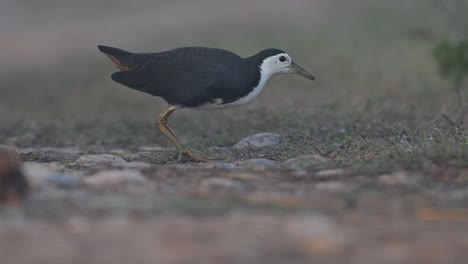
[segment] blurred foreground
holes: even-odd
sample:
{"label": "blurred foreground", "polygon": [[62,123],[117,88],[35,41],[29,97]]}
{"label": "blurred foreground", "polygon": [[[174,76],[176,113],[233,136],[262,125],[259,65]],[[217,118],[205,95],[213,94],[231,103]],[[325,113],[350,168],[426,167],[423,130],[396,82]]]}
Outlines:
{"label": "blurred foreground", "polygon": [[[457,113],[456,99],[449,83],[440,79],[431,53],[434,46],[443,39],[457,39],[460,31],[447,21],[442,9],[423,0],[405,1],[291,1],[141,1],[137,3],[121,1],[64,1],[57,3],[7,0],[0,3],[0,54],[0,143],[14,148],[24,162],[24,171],[31,184],[30,194],[21,206],[2,206],[0,213],[0,263],[312,263],[466,263],[468,240],[463,234],[468,230],[468,138],[466,124],[454,125],[440,114],[452,117]],[[172,123],[194,148],[211,159],[204,164],[179,164],[168,141],[154,126],[155,118],[166,105],[163,101],[118,85],[109,79],[114,67],[96,48],[97,44],[112,45],[135,51],[155,51],[194,45],[226,48],[246,57],[269,46],[288,50],[295,60],[317,76],[319,81],[312,83],[295,76],[281,76],[273,79],[256,102],[241,108],[212,112],[176,111]],[[281,141],[271,146],[232,148],[240,139],[259,132],[279,133]]]}

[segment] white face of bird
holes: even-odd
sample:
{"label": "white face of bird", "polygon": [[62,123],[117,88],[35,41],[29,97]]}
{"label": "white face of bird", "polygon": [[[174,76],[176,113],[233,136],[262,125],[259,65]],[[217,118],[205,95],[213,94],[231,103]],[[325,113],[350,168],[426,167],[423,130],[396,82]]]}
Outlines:
{"label": "white face of bird", "polygon": [[270,76],[277,74],[284,73],[298,74],[306,78],[311,80],[315,80],[315,77],[310,73],[295,63],[293,61],[290,56],[286,53],[281,53],[276,55],[268,57],[264,60],[260,66],[261,72],[263,74]]}

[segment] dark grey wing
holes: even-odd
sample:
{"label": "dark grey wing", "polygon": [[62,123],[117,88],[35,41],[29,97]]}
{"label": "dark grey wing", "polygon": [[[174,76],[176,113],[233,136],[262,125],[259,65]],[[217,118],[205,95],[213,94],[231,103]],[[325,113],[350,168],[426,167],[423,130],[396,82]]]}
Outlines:
{"label": "dark grey wing", "polygon": [[199,60],[195,62],[187,61],[180,61],[173,58],[162,58],[157,58],[133,71],[116,72],[112,75],[112,79],[122,84],[132,88],[155,96],[159,96],[165,99],[169,104],[188,107],[195,107],[212,101],[221,96],[223,80],[228,76],[226,67],[220,64],[207,61]]}

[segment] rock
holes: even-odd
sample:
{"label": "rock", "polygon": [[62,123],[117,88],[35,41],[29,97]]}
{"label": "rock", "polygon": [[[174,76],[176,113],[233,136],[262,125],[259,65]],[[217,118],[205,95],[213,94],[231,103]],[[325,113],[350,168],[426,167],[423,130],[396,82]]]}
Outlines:
{"label": "rock", "polygon": [[84,183],[90,185],[94,187],[109,187],[121,185],[129,185],[127,184],[136,185],[145,185],[149,182],[141,172],[134,170],[111,170],[107,171],[103,171],[89,176],[84,179]]}
{"label": "rock", "polygon": [[228,173],[228,177],[231,179],[239,180],[244,181],[253,180],[257,180],[262,178],[261,174],[257,173],[247,172],[238,171],[240,172],[229,174]]}
{"label": "rock", "polygon": [[323,178],[334,177],[341,176],[345,174],[345,170],[341,169],[330,169],[326,170],[322,170],[318,172],[317,172],[316,176],[319,177]]}
{"label": "rock", "polygon": [[237,163],[239,168],[253,169],[256,170],[264,170],[268,168],[276,167],[277,165],[274,161],[267,159],[252,159],[243,161]]}
{"label": "rock", "polygon": [[151,166],[152,165],[147,163],[141,162],[127,162],[122,158],[118,156],[110,154],[99,154],[95,155],[84,155],[79,158],[75,161],[74,165],[77,165],[85,167],[114,167],[135,168],[142,168]]}
{"label": "rock", "polygon": [[215,162],[203,164],[199,166],[197,166],[198,168],[215,169],[225,169],[229,170],[238,169],[245,169],[264,170],[268,168],[274,167],[278,167],[274,160],[264,159],[248,159],[250,160],[246,160],[237,162]]}
{"label": "rock", "polygon": [[314,189],[325,192],[350,192],[354,190],[355,189],[355,185],[350,183],[345,183],[338,181],[331,181],[327,182],[321,182],[314,185]]}
{"label": "rock", "polygon": [[68,174],[59,173],[52,175],[48,181],[48,182],[53,184],[58,187],[66,188],[70,188],[79,186],[82,182],[82,179],[76,176],[70,175]]}
{"label": "rock", "polygon": [[341,230],[337,224],[331,219],[323,216],[315,215],[311,215],[306,218],[292,220],[285,223],[287,234],[302,242],[302,247],[307,254],[316,255],[335,255],[338,253],[342,252],[349,243],[349,239],[346,233]]}
{"label": "rock", "polygon": [[243,191],[244,188],[242,186],[239,182],[229,179],[217,177],[211,177],[213,178],[208,178],[203,180],[200,184],[199,188],[201,191],[208,192],[218,192],[227,193],[225,192],[233,193],[237,193]]}
{"label": "rock", "polygon": [[281,136],[279,134],[273,133],[259,133],[245,138],[241,140],[236,144],[232,148],[239,149],[240,149],[251,146],[256,148],[260,148],[279,144],[281,140]]}
{"label": "rock", "polygon": [[22,200],[26,195],[29,189],[29,186],[21,168],[21,164],[17,155],[11,148],[0,148],[0,203],[14,204]]}
{"label": "rock", "polygon": [[81,182],[80,178],[70,175],[61,173],[54,170],[53,166],[49,164],[45,164],[34,162],[26,162],[24,166],[24,170],[30,183],[34,187],[42,187],[48,185],[54,185],[60,187],[74,187],[80,184]]}
{"label": "rock", "polygon": [[293,168],[293,173],[295,176],[302,177],[307,176],[309,173],[308,174],[307,170],[300,168],[296,167],[295,169],[293,166],[292,170]]}
{"label": "rock", "polygon": [[312,155],[307,155],[295,157],[285,161],[283,164],[290,167],[297,168],[306,168],[311,166],[315,164],[327,161],[327,159],[320,155],[314,154],[310,154]]}
{"label": "rock", "polygon": [[24,170],[30,179],[31,183],[35,183],[34,182],[35,177],[42,178],[42,175],[47,175],[51,174],[56,173],[52,168],[52,167],[45,163],[31,162],[25,162],[24,165]]}
{"label": "rock", "polygon": [[402,186],[416,184],[419,179],[416,177],[411,177],[405,172],[394,172],[396,173],[386,174],[382,175],[378,177],[378,182],[379,182],[385,185],[392,186]]}
{"label": "rock", "polygon": [[137,148],[139,149],[139,150],[143,152],[154,152],[165,151],[170,150],[169,148],[165,148],[160,146],[142,146]]}
{"label": "rock", "polygon": [[239,165],[235,163],[227,162],[215,162],[208,165],[210,168],[223,169],[235,169],[239,167]]}

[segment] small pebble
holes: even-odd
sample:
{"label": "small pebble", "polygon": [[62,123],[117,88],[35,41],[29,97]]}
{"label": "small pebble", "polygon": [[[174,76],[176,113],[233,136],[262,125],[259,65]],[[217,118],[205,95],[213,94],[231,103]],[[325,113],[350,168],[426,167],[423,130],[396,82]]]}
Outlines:
{"label": "small pebble", "polygon": [[209,178],[205,179],[201,182],[199,187],[201,191],[214,192],[241,192],[243,189],[242,185],[239,182],[229,179],[217,177],[211,177],[213,178]]}
{"label": "small pebble", "polygon": [[273,160],[265,159],[249,159],[251,160],[247,160],[239,162],[237,164],[239,168],[251,169],[260,170],[264,170],[269,168],[276,167],[277,165]]}
{"label": "small pebble", "polygon": [[51,164],[46,164],[34,162],[26,162],[24,166],[24,170],[30,183],[32,187],[43,187],[49,185],[54,185],[58,187],[75,187],[81,183],[81,179],[75,176],[61,173],[56,171]]}
{"label": "small pebble", "polygon": [[385,174],[378,177],[378,181],[383,184],[390,186],[401,186],[414,184],[419,180],[418,177],[411,177],[405,172],[396,172],[389,174]]}
{"label": "small pebble", "polygon": [[345,174],[345,170],[341,169],[329,169],[327,170],[322,170],[318,172],[317,172],[316,176],[324,178],[332,177],[341,176]]}
{"label": "small pebble", "polygon": [[108,171],[104,171],[88,176],[84,179],[84,183],[96,187],[105,187],[122,185],[129,184],[143,185],[149,182],[141,172],[134,170],[110,170]]}
{"label": "small pebble", "polygon": [[279,134],[275,133],[259,133],[245,138],[241,140],[236,144],[232,148],[238,149],[242,149],[246,147],[253,146],[251,147],[259,148],[276,145],[280,143],[281,141],[281,137]]}

